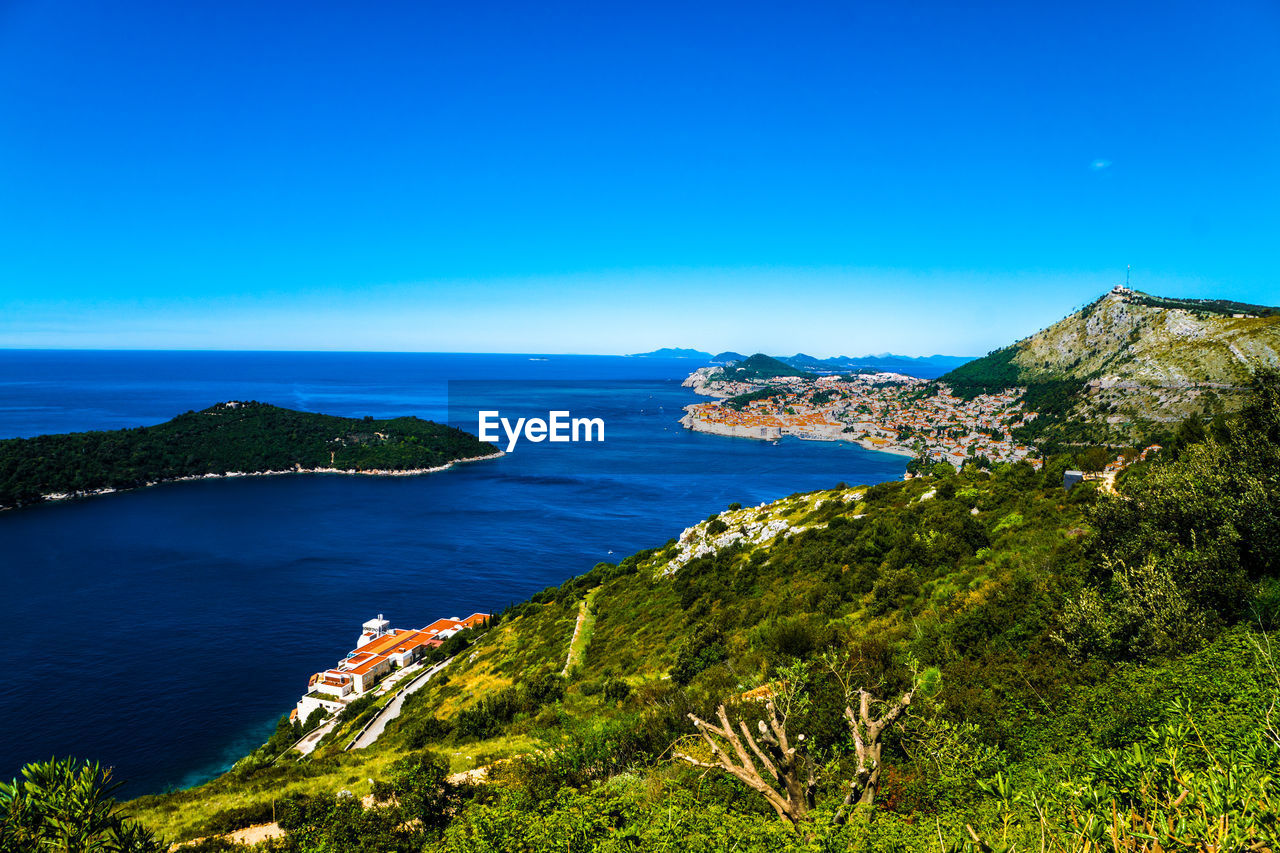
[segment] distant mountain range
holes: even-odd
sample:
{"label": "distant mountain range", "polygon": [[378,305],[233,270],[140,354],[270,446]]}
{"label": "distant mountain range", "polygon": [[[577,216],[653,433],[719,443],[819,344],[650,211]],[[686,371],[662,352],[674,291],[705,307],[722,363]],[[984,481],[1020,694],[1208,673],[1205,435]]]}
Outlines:
{"label": "distant mountain range", "polygon": [[970,356],[956,356],[938,355],[914,357],[888,353],[858,357],[841,356],[823,359],[799,353],[793,356],[778,358],[783,362],[811,372],[827,373],[861,370],[898,373],[928,379],[936,378],[947,372],[972,360]]}
{"label": "distant mountain range", "polygon": [[1059,414],[1058,439],[1072,439],[1068,421],[1094,428],[1079,439],[1138,440],[1161,432],[1192,414],[1232,409],[1257,369],[1280,367],[1280,309],[1223,300],[1196,300],[1161,297],[1118,287],[1091,304],[1027,338],[954,369],[941,378],[960,388],[1028,386],[1028,407]]}
{"label": "distant mountain range", "polygon": [[[894,372],[927,379],[935,378],[971,360],[971,357],[938,355],[915,357],[887,353],[857,357],[841,356],[823,359],[800,353],[790,356],[777,356],[771,357],[802,372],[831,373],[864,370]],[[685,348],[662,348],[651,352],[634,354],[630,357],[667,358],[685,358],[726,365],[745,361],[752,357],[738,352],[726,351],[714,355],[700,350]]]}

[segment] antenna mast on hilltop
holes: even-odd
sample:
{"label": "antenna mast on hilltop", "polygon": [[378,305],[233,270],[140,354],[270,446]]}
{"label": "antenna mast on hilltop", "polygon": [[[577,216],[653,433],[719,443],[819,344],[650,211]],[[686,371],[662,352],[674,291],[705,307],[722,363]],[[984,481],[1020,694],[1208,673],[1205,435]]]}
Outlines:
{"label": "antenna mast on hilltop", "polygon": [[1125,285],[1126,289],[1129,289],[1130,283],[1130,278],[1131,264],[1127,265],[1126,272],[1126,280]]}

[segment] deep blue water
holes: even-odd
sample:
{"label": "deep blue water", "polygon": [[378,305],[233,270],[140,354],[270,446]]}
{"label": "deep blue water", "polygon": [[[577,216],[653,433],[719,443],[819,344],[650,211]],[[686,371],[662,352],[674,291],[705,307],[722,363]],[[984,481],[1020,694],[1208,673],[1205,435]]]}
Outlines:
{"label": "deep blue water", "polygon": [[678,427],[682,406],[699,399],[678,384],[697,364],[682,360],[549,356],[309,353],[167,353],[0,351],[0,437],[151,424],[228,399],[255,399],[295,408],[351,416],[420,415],[476,431],[475,411],[490,407],[514,418],[560,409],[606,420],[604,444],[520,444],[505,458],[414,478],[291,476],[163,485],[129,493],[0,513],[0,616],[10,646],[0,698],[0,779],[12,776],[24,762],[54,755],[78,755],[112,765],[132,795],[203,782],[262,741],[298,698],[310,673],[330,665],[354,644],[360,623],[381,611],[397,626],[418,626],[439,617],[496,609],[606,561],[658,544],[731,502],[756,503],[798,491],[900,478],[906,459],[846,445],[785,440],[776,445],[697,434]]}

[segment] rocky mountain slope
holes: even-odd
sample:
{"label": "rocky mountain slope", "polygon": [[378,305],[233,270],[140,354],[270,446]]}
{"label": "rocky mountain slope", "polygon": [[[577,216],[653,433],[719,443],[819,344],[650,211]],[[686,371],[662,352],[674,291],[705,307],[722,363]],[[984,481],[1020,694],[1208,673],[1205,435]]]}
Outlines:
{"label": "rocky mountain slope", "polygon": [[1257,369],[1280,366],[1280,312],[1273,308],[1222,301],[1169,299],[1118,287],[1090,305],[1031,336],[950,372],[943,379],[959,386],[1040,386],[1057,383],[1067,388],[1072,404],[1071,416],[1099,427],[1109,440],[1135,440],[1197,412],[1208,414],[1236,408],[1244,389]]}

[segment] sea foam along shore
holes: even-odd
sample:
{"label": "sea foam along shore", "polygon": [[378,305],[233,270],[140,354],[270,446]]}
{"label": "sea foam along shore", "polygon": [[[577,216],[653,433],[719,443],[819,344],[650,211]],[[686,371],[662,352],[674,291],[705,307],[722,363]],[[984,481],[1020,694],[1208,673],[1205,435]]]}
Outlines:
{"label": "sea foam along shore", "polygon": [[42,494],[43,501],[58,501],[92,497],[143,488],[162,484],[226,478],[276,476],[303,474],[334,474],[396,477],[403,476],[414,476],[439,472],[450,469],[455,465],[496,459],[506,455],[501,450],[489,455],[457,459],[433,468],[401,469],[371,469],[367,470],[328,468],[303,468],[297,465],[294,469],[274,470],[258,472],[228,472],[221,474],[212,473],[163,479],[148,482],[140,486],[123,489],[107,488],[84,491]]}

